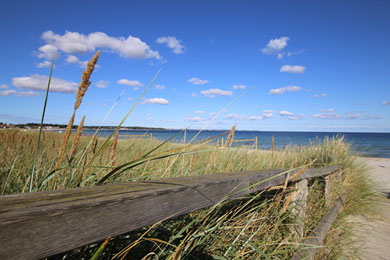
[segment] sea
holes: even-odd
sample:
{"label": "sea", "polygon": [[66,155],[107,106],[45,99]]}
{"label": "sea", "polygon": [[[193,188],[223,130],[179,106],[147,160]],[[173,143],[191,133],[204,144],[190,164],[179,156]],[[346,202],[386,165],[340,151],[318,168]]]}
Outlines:
{"label": "sea", "polygon": [[[272,136],[274,139],[275,149],[284,149],[287,145],[294,146],[303,146],[322,141],[326,137],[344,137],[345,142],[350,143],[352,148],[352,152],[358,155],[368,157],[373,157],[390,158],[390,133],[376,133],[336,132],[298,132],[276,131],[241,131],[237,130],[234,134],[234,141],[233,146],[244,146],[248,148],[255,148],[255,140],[257,136],[257,149],[268,150],[272,148]],[[174,142],[187,143],[191,142],[195,143],[211,139],[209,143],[214,144],[223,137],[225,141],[228,135],[228,130],[172,130],[119,130],[119,138],[129,138],[133,137],[140,138],[150,138],[150,137],[164,141],[169,139]],[[98,135],[102,137],[107,137],[111,135],[114,130],[100,129]],[[96,130],[87,129],[83,129],[83,135],[93,135]],[[238,141],[240,140],[248,140],[246,141]]]}

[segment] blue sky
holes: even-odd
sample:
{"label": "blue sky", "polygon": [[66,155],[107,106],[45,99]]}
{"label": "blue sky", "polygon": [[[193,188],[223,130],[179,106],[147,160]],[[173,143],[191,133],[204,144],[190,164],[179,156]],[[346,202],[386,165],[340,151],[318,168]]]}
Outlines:
{"label": "blue sky", "polygon": [[125,91],[104,125],[117,125],[135,102],[160,68],[161,72],[145,96],[125,123],[126,126],[143,126],[177,128],[201,128],[207,125],[207,129],[228,129],[235,124],[239,130],[390,132],[390,29],[390,1],[148,1],[16,1],[2,1],[0,11],[0,32],[2,36],[0,43],[0,121],[11,123],[40,122],[51,56],[55,56],[55,65],[45,120],[46,123],[67,123],[72,112],[76,89],[87,60],[98,50],[102,51],[97,67],[91,78],[92,82],[76,115],[76,124],[86,114],[85,125],[98,125],[119,96]]}

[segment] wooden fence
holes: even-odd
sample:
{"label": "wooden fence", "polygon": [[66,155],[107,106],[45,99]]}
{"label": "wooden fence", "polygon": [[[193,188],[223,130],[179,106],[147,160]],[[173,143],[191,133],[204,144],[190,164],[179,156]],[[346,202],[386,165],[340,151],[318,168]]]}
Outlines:
{"label": "wooden fence", "polygon": [[[256,135],[255,138],[251,139],[240,139],[242,140],[237,139],[233,139],[232,142],[233,143],[238,142],[236,143],[241,142],[253,142],[253,145],[248,146],[250,147],[254,146],[253,147],[257,152],[258,150],[258,138]],[[224,146],[224,139],[222,136],[221,141],[221,147],[223,150]]]}
{"label": "wooden fence", "polygon": [[[117,184],[22,194],[0,196],[0,259],[38,259],[67,251],[88,244],[144,227],[165,219],[181,215],[216,204],[227,196],[233,198],[285,184],[289,182],[297,187],[295,199],[305,202],[307,195],[307,179],[317,177],[324,177],[329,180],[327,176],[336,174],[341,170],[341,165],[322,167],[303,171],[295,170],[287,174],[285,169],[237,172],[185,177],[181,178],[162,179],[151,181]],[[330,191],[329,186],[330,182],[326,181],[325,196],[329,197]],[[300,250],[299,256],[313,254],[307,250]],[[297,214],[304,214],[305,203]],[[292,180],[289,176],[298,177]]]}

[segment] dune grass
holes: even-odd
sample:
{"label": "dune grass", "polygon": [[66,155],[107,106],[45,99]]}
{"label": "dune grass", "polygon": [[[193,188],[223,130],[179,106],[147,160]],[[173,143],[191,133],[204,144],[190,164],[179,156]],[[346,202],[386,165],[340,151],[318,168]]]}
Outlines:
{"label": "dune grass", "polygon": [[[196,143],[194,139],[189,145],[151,139],[118,139],[118,130],[152,84],[159,72],[154,77],[145,91],[108,138],[82,135],[83,118],[75,134],[71,135],[75,114],[90,84],[89,79],[99,56],[97,52],[83,73],[72,115],[64,135],[47,131],[42,132],[13,130],[0,130],[0,175],[1,191],[3,195],[27,192],[29,183],[30,191],[39,191],[154,179],[209,174],[220,172],[225,172],[279,168],[292,169],[305,166],[316,167],[337,164],[344,164],[342,183],[334,183],[333,200],[342,192],[348,192],[349,196],[343,215],[368,208],[366,202],[371,195],[370,188],[362,167],[357,164],[350,152],[350,146],[344,142],[342,137],[323,140],[304,147],[289,146],[282,150],[274,150],[274,139],[271,151],[260,151],[232,148],[235,126],[230,131],[223,150],[219,142],[211,144],[212,139]],[[295,190],[291,187],[271,190],[229,201],[223,200],[208,209],[201,210],[128,233],[97,244],[90,245],[50,258],[57,259],[169,259],[173,260],[184,259],[289,259],[303,240],[297,234],[297,218],[290,212],[295,208],[293,203],[286,208],[286,197]],[[305,235],[314,227],[327,209],[323,195],[324,183],[320,177],[309,181],[309,195],[304,229]],[[342,216],[335,226],[328,244],[320,253],[320,259],[330,259],[345,255],[340,246],[347,233],[347,225],[343,224]]]}
{"label": "dune grass", "polygon": [[[181,259],[250,259],[285,259],[290,257],[302,240],[297,237],[294,231],[296,221],[289,210],[282,212],[284,197],[293,190],[289,188],[284,190],[265,191],[258,194],[230,201],[224,201],[214,207],[196,212],[158,224],[146,233],[147,227],[112,239],[101,254],[102,259],[129,259]],[[83,186],[96,185],[101,178],[120,165],[136,161],[141,163],[108,179],[106,183],[124,182],[162,178],[259,169],[284,168],[292,169],[314,161],[311,167],[338,164],[344,164],[343,181],[342,186],[334,185],[335,191],[348,189],[350,193],[345,212],[361,209],[365,204],[361,201],[369,196],[370,190],[361,168],[350,154],[349,145],[343,142],[343,138],[334,138],[302,147],[288,147],[274,152],[232,148],[222,149],[217,145],[207,144],[188,145],[147,139],[113,139],[107,149],[104,149],[87,171],[83,179]],[[85,164],[103,144],[106,139],[87,136],[80,136],[78,147],[71,159],[69,154],[60,170],[56,168],[58,151],[61,147],[60,138],[61,134],[46,131],[42,133],[41,146],[37,159],[34,186],[42,190],[53,189],[49,182],[42,185],[52,171],[58,172],[58,188],[78,187],[81,183],[74,183],[75,178],[85,171]],[[0,177],[3,194],[25,193],[38,132],[33,131],[2,130],[0,134]],[[309,182],[308,208],[305,220],[305,233],[313,228],[326,210],[323,194],[324,183],[320,177]],[[68,257],[92,256],[100,244],[87,246],[67,253]],[[336,249],[337,244],[330,244],[333,249],[321,253],[331,255],[343,252]],[[342,240],[346,230],[341,232],[338,224],[337,240]],[[73,146],[69,142],[67,150]],[[363,188],[366,193],[358,192]],[[152,156],[145,160],[145,155]]]}

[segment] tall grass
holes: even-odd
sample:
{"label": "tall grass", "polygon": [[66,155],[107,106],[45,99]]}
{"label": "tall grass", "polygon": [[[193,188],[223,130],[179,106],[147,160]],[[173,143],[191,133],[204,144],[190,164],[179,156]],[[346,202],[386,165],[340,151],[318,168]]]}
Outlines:
{"label": "tall grass", "polygon": [[[350,153],[350,146],[344,142],[342,137],[326,138],[321,142],[312,143],[308,146],[289,146],[281,150],[274,150],[274,139],[272,139],[272,151],[258,151],[232,148],[235,126],[231,129],[224,145],[225,149],[221,149],[222,144],[210,145],[208,140],[196,143],[194,139],[186,144],[173,143],[168,140],[163,142],[155,139],[118,139],[119,129],[152,84],[160,71],[154,77],[139,99],[107,139],[82,135],[84,116],[72,137],[71,131],[76,113],[90,84],[90,77],[101,52],[97,52],[89,63],[83,74],[78,90],[72,116],[63,135],[52,132],[42,132],[42,139],[38,138],[41,134],[33,131],[0,130],[0,180],[2,194],[24,193],[28,184],[37,191],[112,183],[227,172],[279,168],[292,169],[305,166],[317,167],[336,164],[344,164],[343,180],[341,184],[334,183],[334,195],[346,190],[350,194],[346,209],[347,213],[360,208],[371,192],[361,168]],[[172,219],[105,241],[102,245],[98,244],[91,245],[66,253],[65,258],[84,258],[89,257],[107,259],[289,259],[303,240],[297,234],[296,225],[298,221],[293,213],[294,207],[288,199],[295,190],[287,185],[230,201],[223,200],[210,208]],[[323,196],[324,183],[320,178],[310,180],[307,213],[303,222],[305,235],[313,228],[327,209]],[[330,252],[322,251],[323,257],[332,257],[342,252],[334,250]],[[36,170],[33,175],[29,174],[32,164]],[[343,236],[338,234],[334,240],[341,240]],[[39,143],[42,149],[35,149]],[[73,144],[68,142],[73,136]],[[338,248],[335,244],[330,244],[334,248]]]}
{"label": "tall grass", "polygon": [[[147,259],[172,259],[179,257],[190,259],[212,257],[218,259],[285,259],[290,257],[301,241],[292,232],[296,221],[289,210],[282,210],[285,197],[294,190],[290,188],[264,192],[232,201],[225,201],[207,210],[201,210],[182,217],[166,221],[150,230],[142,239],[138,240],[145,229],[114,238],[107,246],[101,257],[107,260],[128,247],[127,258],[132,259],[141,259],[148,254]],[[180,154],[181,160],[173,160],[173,156],[156,160],[149,160],[107,180],[111,183],[161,178],[161,176],[173,177],[208,174],[222,172],[277,168],[295,168],[315,160],[312,167],[335,164],[345,164],[343,187],[334,186],[335,190],[346,189],[352,194],[348,203],[352,208],[358,206],[364,194],[358,194],[357,189],[366,183],[360,167],[349,153],[349,145],[344,143],[342,137],[329,139],[303,147],[290,147],[275,152],[238,149],[233,148],[223,149],[205,144],[189,145],[168,142],[163,144],[164,151],[179,151],[185,147],[185,151]],[[28,177],[28,169],[33,157],[33,149],[36,142],[37,133],[3,129],[0,133],[1,144],[0,177],[5,195],[22,192]],[[146,154],[164,143],[157,140],[143,139],[118,139],[115,145],[115,164],[119,165],[142,158]],[[54,170],[57,159],[55,155],[62,144],[57,141],[60,134],[45,131],[37,161],[36,184],[40,183],[47,177],[47,173]],[[314,227],[326,210],[326,206],[323,197],[323,180],[315,179],[310,184],[307,214],[305,221],[305,232]],[[112,170],[114,141],[110,149],[103,150],[96,161],[90,167],[85,178],[85,185],[91,185]],[[94,149],[98,149],[105,140],[88,136],[80,136],[79,150],[65,170],[80,173],[85,169],[77,167],[76,162],[93,138],[94,147],[90,145],[87,154],[92,155]],[[61,181],[65,188],[75,187],[72,183],[72,174],[63,174]],[[92,245],[81,249],[83,253],[91,256],[97,249],[98,245]],[[51,189],[50,185],[42,185],[41,190]],[[81,254],[78,249],[68,255]]]}

